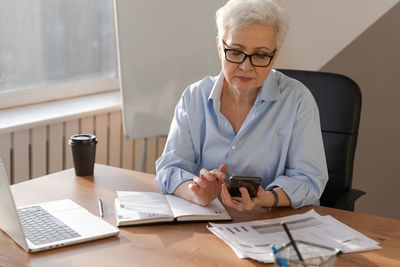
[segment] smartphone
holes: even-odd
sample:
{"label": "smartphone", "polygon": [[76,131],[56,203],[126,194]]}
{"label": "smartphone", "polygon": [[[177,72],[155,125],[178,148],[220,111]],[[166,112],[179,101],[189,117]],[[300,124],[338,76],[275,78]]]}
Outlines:
{"label": "smartphone", "polygon": [[262,179],[260,177],[244,176],[231,176],[228,181],[228,190],[232,197],[241,197],[241,193],[239,190],[240,187],[245,187],[248,191],[251,198],[255,197],[256,195]]}

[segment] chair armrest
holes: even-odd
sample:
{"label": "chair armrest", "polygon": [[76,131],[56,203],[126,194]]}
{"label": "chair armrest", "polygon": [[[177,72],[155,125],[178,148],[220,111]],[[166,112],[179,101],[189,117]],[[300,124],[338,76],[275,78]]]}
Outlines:
{"label": "chair armrest", "polygon": [[339,199],[334,206],[334,208],[342,209],[345,210],[354,211],[354,204],[357,199],[361,196],[365,194],[366,194],[366,192],[359,190],[355,189],[351,189],[351,190],[343,194]]}

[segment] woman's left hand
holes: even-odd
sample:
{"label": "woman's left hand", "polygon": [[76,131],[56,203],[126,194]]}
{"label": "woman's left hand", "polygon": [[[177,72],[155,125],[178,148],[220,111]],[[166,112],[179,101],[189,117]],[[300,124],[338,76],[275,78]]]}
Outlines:
{"label": "woman's left hand", "polygon": [[242,197],[240,198],[232,198],[227,188],[227,185],[224,183],[222,186],[221,194],[221,198],[223,202],[225,205],[233,208],[239,211],[250,211],[256,206],[260,205],[261,201],[262,198],[264,194],[264,190],[260,187],[258,189],[256,196],[252,198],[251,199],[248,190],[244,187],[240,187],[239,189],[241,193]]}

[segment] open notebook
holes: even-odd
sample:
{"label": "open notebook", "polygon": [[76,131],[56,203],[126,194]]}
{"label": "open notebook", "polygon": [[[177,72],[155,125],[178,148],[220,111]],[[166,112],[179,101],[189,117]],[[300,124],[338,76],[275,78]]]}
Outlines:
{"label": "open notebook", "polygon": [[118,235],[119,230],[88,211],[71,200],[67,199],[20,207],[17,210],[8,182],[4,167],[0,159],[0,228],[27,252],[35,252],[64,246],[103,238]]}
{"label": "open notebook", "polygon": [[164,195],[160,193],[150,192],[117,191],[118,198],[116,198],[114,204],[117,224],[118,226],[144,224],[174,222],[191,221],[212,221],[231,220],[230,216],[220,201],[216,198],[207,206],[202,206],[188,201],[182,198],[172,195]]}

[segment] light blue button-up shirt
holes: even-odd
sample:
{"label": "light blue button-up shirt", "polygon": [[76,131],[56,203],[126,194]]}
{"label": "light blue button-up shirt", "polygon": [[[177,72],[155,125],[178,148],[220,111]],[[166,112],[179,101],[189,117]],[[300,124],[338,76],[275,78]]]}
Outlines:
{"label": "light blue button-up shirt", "polygon": [[290,199],[294,208],[312,204],[319,204],[319,199],[325,187],[328,177],[317,106],[311,93],[303,84],[275,70],[271,70],[270,74],[260,89],[254,104],[237,134],[235,134],[231,124],[220,111],[220,99],[224,78],[223,73],[216,77],[206,77],[202,80],[189,86],[185,91],[176,107],[163,155],[156,161],[156,169],[157,175],[155,181],[163,193],[172,194],[181,183],[198,175],[202,168],[209,170],[218,169],[221,164],[226,163],[228,168],[228,175],[257,176],[262,178],[262,187],[266,189],[277,186],[283,189]]}

